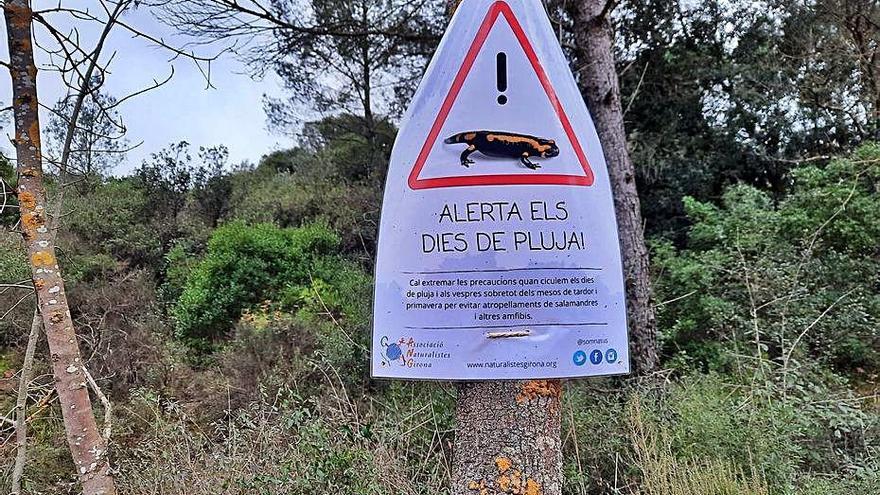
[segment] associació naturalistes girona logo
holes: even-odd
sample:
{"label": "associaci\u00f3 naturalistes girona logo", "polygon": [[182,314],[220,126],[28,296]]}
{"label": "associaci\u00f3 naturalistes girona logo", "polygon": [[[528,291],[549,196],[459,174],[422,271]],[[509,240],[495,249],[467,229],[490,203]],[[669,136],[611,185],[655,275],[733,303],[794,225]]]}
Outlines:
{"label": "associaci\u00f3 naturalistes girona logo", "polygon": [[392,365],[392,363],[399,362],[399,366],[409,367],[413,367],[413,357],[415,346],[415,340],[411,337],[402,337],[391,343],[388,336],[382,336],[379,343],[383,347],[381,364],[383,367]]}
{"label": "associaci\u00f3 naturalistes girona logo", "polygon": [[382,336],[379,343],[383,348],[381,352],[381,363],[382,367],[391,366],[398,362],[400,366],[408,368],[428,368],[433,367],[434,363],[451,359],[453,355],[445,349],[446,345],[444,341],[439,339],[435,340],[417,341],[411,337],[405,336],[393,341],[387,336]]}

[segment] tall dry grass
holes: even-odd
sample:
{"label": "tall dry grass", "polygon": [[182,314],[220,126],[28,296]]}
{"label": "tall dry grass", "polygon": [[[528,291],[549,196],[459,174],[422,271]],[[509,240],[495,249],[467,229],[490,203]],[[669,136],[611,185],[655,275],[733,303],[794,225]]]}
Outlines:
{"label": "tall dry grass", "polygon": [[655,423],[643,414],[639,397],[636,395],[629,401],[627,409],[631,438],[634,449],[636,463],[642,474],[642,484],[634,493],[640,495],[769,495],[769,488],[756,467],[747,473],[727,462],[717,459],[696,459],[684,460],[676,458],[672,451],[671,441]]}

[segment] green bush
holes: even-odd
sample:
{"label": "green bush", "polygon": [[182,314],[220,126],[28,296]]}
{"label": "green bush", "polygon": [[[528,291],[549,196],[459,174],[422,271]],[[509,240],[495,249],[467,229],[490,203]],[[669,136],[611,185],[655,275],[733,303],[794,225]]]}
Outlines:
{"label": "green bush", "polygon": [[309,222],[324,221],[341,235],[341,251],[356,255],[364,260],[371,260],[376,238],[381,197],[381,186],[387,167],[388,158],[396,130],[391,123],[383,119],[374,127],[366,129],[362,118],[341,113],[304,125],[300,146],[287,150],[274,152],[265,156],[254,170],[244,170],[230,177],[229,218],[253,222],[274,223],[282,227],[295,227]]}
{"label": "green bush", "polygon": [[71,212],[64,222],[66,229],[76,238],[71,244],[72,249],[96,252],[139,266],[157,266],[162,257],[162,243],[156,232],[155,226],[151,224],[152,213],[149,208],[149,199],[144,191],[131,179],[111,179],[93,190],[79,193],[71,192],[65,199]]}
{"label": "green bush", "polygon": [[338,310],[348,302],[340,296],[335,282],[345,280],[349,273],[344,262],[333,254],[338,249],[339,239],[326,225],[315,224],[293,229],[282,229],[270,224],[247,225],[241,222],[233,222],[216,229],[208,243],[206,255],[192,271],[173,311],[177,324],[177,331],[180,336],[189,339],[213,340],[225,336],[234,323],[246,309],[268,302],[286,310],[305,308],[319,295],[328,311]]}
{"label": "green bush", "polygon": [[30,279],[30,268],[27,263],[26,255],[21,241],[21,237],[17,234],[0,231],[0,280],[6,282],[10,282]]}
{"label": "green bush", "polygon": [[159,289],[159,299],[167,305],[172,306],[179,300],[193,271],[198,265],[200,260],[194,253],[193,244],[184,240],[177,243],[165,254],[164,277],[164,282]]}
{"label": "green bush", "polygon": [[308,222],[321,221],[326,223],[339,233],[342,241],[340,246],[343,251],[363,255],[365,250],[371,250],[375,242],[381,191],[373,184],[350,184],[333,177],[314,176],[310,174],[276,173],[262,165],[258,170],[242,173],[234,182],[230,217],[253,223],[273,223],[282,227],[294,227]]}
{"label": "green bush", "polygon": [[794,170],[792,190],[784,200],[776,202],[766,193],[745,185],[728,188],[719,206],[685,198],[685,207],[693,223],[684,248],[676,250],[669,242],[656,242],[653,247],[656,291],[661,304],[658,314],[666,355],[679,365],[718,369],[727,365],[722,348],[734,349],[745,345],[787,367],[809,357],[817,357],[843,370],[880,368],[880,286],[875,274],[880,273],[880,146],[864,146],[852,158],[836,160],[824,167],[809,165]]}

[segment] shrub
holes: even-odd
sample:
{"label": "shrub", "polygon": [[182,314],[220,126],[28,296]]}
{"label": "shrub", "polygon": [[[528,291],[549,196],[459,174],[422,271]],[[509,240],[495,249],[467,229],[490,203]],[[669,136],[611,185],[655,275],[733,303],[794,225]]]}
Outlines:
{"label": "shrub", "polygon": [[21,242],[21,237],[17,234],[9,232],[0,231],[0,280],[7,282],[17,281],[30,279],[30,268],[27,263],[25,251]]}
{"label": "shrub", "polygon": [[[694,373],[668,381],[644,380],[620,383],[573,382],[567,385],[563,407],[566,486],[563,492],[573,494],[624,492],[621,487],[638,485],[642,494],[799,494],[803,487],[817,485],[818,480],[833,480],[847,486],[869,486],[880,482],[875,453],[880,449],[880,416],[864,408],[842,381],[821,372],[789,378],[798,385],[788,387],[787,395],[780,384],[762,377],[762,367],[745,364],[739,374],[727,375]],[[848,494],[874,493],[870,491],[839,491]]]}
{"label": "shrub", "polygon": [[[761,473],[756,470],[755,464],[746,464],[752,471],[747,471],[719,456],[722,452],[715,452],[695,458],[677,456],[673,452],[673,442],[665,430],[643,415],[639,397],[635,396],[628,405],[627,413],[636,462],[642,474],[640,493],[644,495],[769,495],[770,491]],[[741,445],[739,450],[744,450]]]}
{"label": "shrub", "polygon": [[744,185],[728,188],[719,206],[685,198],[685,207],[693,223],[684,249],[675,249],[670,243],[659,242],[654,245],[655,289],[660,300],[659,321],[664,333],[664,353],[681,365],[715,369],[725,367],[723,347],[733,348],[745,345],[787,367],[814,356],[843,370],[880,368],[880,266],[880,146],[864,146],[853,157],[834,161],[826,167],[806,166],[794,170],[792,192],[777,204],[765,193]]}
{"label": "shrub", "polygon": [[306,174],[274,173],[261,168],[255,171],[243,173],[237,180],[233,191],[231,217],[253,223],[273,223],[281,227],[295,227],[305,223],[319,221],[324,222],[341,234],[341,251],[363,255],[366,249],[368,258],[375,243],[381,192],[379,188],[371,184],[354,183],[350,184],[338,179]]}
{"label": "shrub", "polygon": [[65,199],[72,214],[65,218],[64,226],[75,239],[64,244],[75,250],[82,250],[101,253],[138,266],[156,266],[162,258],[162,243],[151,220],[148,199],[143,191],[134,181],[127,179],[111,179],[93,191],[78,194],[73,192]]}
{"label": "shrub", "polygon": [[193,271],[198,265],[200,260],[195,253],[192,243],[185,240],[178,241],[165,255],[164,272],[164,281],[159,289],[159,297],[162,302],[170,307],[176,303],[182,294]]}
{"label": "shrub", "polygon": [[348,272],[341,268],[347,264],[333,254],[340,240],[326,225],[315,224],[293,229],[282,229],[270,224],[246,225],[241,222],[233,222],[216,229],[208,243],[205,257],[193,270],[173,311],[177,324],[177,331],[180,336],[189,339],[213,340],[224,336],[245,310],[268,300],[287,310],[301,308],[308,305],[314,294],[320,294],[329,310],[337,309],[345,302],[334,294],[335,281],[344,280]]}
{"label": "shrub", "polygon": [[[5,345],[26,340],[27,329],[33,315],[34,306],[27,289],[17,289],[0,289],[0,316],[9,311],[7,315],[0,319],[0,351]],[[22,282],[23,287],[29,287],[31,274],[20,235],[0,229],[0,283],[17,283]]]}

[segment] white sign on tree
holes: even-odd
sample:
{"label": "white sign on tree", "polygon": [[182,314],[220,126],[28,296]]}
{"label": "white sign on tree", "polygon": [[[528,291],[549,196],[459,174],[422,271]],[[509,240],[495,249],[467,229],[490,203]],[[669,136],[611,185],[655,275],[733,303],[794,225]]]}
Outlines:
{"label": "white sign on tree", "polygon": [[392,153],[384,196],[377,261],[371,371],[374,377],[467,380],[577,377],[628,373],[629,363],[624,289],[615,214],[606,165],[595,128],[541,3],[533,0],[466,0],[456,13],[405,116]]}

